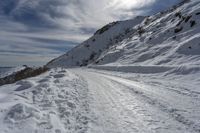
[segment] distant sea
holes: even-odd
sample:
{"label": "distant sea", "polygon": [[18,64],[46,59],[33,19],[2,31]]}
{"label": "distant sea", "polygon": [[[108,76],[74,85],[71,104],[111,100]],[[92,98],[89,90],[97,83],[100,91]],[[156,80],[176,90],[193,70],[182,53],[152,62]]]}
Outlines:
{"label": "distant sea", "polygon": [[0,77],[4,76],[4,75],[12,69],[12,67],[0,67]]}

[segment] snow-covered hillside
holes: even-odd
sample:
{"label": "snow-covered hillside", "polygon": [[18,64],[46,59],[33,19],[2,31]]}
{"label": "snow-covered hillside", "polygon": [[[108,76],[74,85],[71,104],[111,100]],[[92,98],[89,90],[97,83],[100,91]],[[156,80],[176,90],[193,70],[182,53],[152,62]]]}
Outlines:
{"label": "snow-covered hillside", "polygon": [[161,69],[164,67],[176,67],[177,70],[181,66],[179,65],[187,67],[198,67],[200,64],[200,0],[186,0],[178,5],[166,11],[156,14],[152,16],[144,17],[137,17],[132,20],[112,23],[104,27],[98,31],[88,40],[84,42],[80,45],[76,47],[64,55],[48,63],[47,67],[55,67],[60,66],[64,67],[79,66],[84,66],[89,65],[93,67],[101,65],[101,67],[110,66],[116,66],[120,67],[125,66],[131,66],[135,67],[139,66],[152,67],[156,66]]}
{"label": "snow-covered hillside", "polygon": [[144,19],[144,17],[140,16],[132,20],[131,20],[116,22],[111,23],[105,26],[101,29],[96,32],[91,38],[85,41],[81,44],[70,51],[68,52],[64,55],[55,59],[48,63],[47,67],[59,67],[57,66],[64,67],[81,66],[85,66],[92,63],[96,61],[99,56],[105,51],[118,42],[122,41],[125,36],[125,34],[129,32],[130,27],[133,27],[141,23]]}

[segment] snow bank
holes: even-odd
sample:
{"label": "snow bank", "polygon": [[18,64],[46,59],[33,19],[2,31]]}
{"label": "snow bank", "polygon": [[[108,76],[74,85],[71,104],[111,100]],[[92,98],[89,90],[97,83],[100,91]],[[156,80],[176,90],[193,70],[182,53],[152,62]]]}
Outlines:
{"label": "snow bank", "polygon": [[147,74],[162,73],[170,70],[174,68],[172,67],[156,66],[105,66],[101,65],[103,66],[89,66],[89,68],[93,68],[103,70],[115,71],[124,72],[139,73]]}
{"label": "snow bank", "polygon": [[164,73],[164,75],[182,75],[197,74],[199,73],[200,75],[200,67],[198,66],[112,66],[106,65],[92,66],[92,65],[88,67],[91,68],[102,70],[115,71],[121,72],[134,73],[147,74]]}

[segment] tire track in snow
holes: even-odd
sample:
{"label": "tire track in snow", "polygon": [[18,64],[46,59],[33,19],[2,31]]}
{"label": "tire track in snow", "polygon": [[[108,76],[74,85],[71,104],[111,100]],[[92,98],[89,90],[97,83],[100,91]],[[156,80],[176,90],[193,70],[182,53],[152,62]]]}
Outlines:
{"label": "tire track in snow", "polygon": [[168,107],[168,103],[164,103],[164,104],[160,102],[156,99],[153,99],[153,97],[149,96],[143,92],[142,91],[141,87],[133,83],[130,83],[133,81],[125,79],[124,79],[117,77],[110,76],[106,75],[100,75],[108,79],[112,80],[117,83],[121,84],[125,86],[136,95],[143,99],[146,102],[150,104],[155,107],[159,108],[161,110],[166,113],[175,120],[179,122],[189,128],[191,131],[200,132],[200,126],[193,121],[188,119],[184,116],[177,112],[180,110],[169,106]]}
{"label": "tire track in snow", "polygon": [[[82,70],[76,70],[76,73],[78,73],[85,79],[87,79],[89,86],[89,90],[92,91],[93,99],[96,99],[91,104],[98,104],[102,102],[103,103],[97,106],[98,107],[93,106],[93,108],[97,108],[103,111],[96,111],[97,115],[101,114],[105,115],[105,116],[100,119],[111,119],[112,123],[115,119],[119,122],[114,124],[119,125],[117,124],[121,123],[121,129],[120,127],[121,132],[131,132],[135,127],[135,132],[150,132],[148,131],[156,132],[160,132],[158,131],[165,132],[171,130],[178,132],[199,132],[199,128],[194,122],[189,120],[185,117],[178,113],[178,109],[170,107],[167,102],[159,102],[158,100],[151,97],[145,94],[138,86],[134,86],[129,80],[118,78],[112,76],[108,76],[93,72],[85,72]],[[128,127],[127,123],[131,123],[134,128],[130,129],[130,124]],[[112,112],[109,117],[109,113],[105,114],[106,110],[108,112]],[[127,127],[126,131],[122,128],[123,127]]]}

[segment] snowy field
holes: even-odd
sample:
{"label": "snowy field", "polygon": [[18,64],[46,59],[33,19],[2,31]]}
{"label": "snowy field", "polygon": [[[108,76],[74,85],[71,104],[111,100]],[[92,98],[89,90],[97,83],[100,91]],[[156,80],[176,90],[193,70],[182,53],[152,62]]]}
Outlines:
{"label": "snowy field", "polygon": [[168,72],[162,73],[147,74],[118,72],[114,71],[107,71],[84,68],[70,69],[66,69],[56,68],[40,76],[20,81],[15,84],[0,86],[0,125],[1,133],[82,133],[170,133],[196,133],[200,132],[200,92],[199,88],[200,84],[200,73],[184,75],[179,75],[169,74]]}

